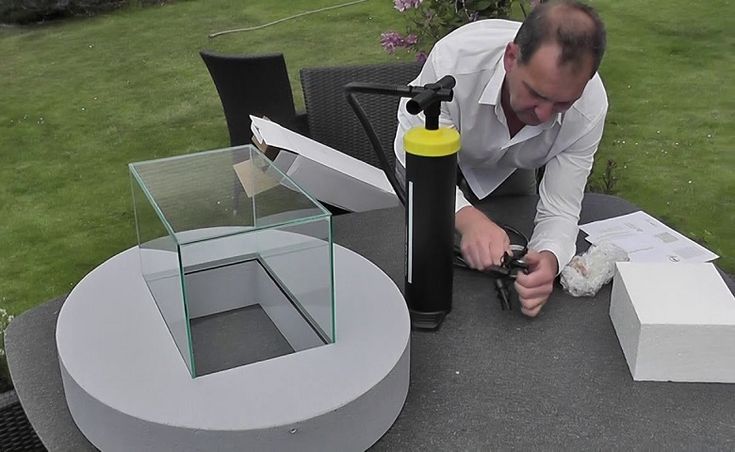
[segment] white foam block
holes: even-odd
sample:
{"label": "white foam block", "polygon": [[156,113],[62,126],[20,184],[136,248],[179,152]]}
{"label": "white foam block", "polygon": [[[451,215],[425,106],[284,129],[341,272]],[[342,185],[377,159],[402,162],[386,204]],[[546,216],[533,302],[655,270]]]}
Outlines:
{"label": "white foam block", "polygon": [[617,262],[611,297],[610,316],[634,380],[696,382],[735,382],[735,298],[713,265],[709,263],[699,264],[639,263]]}

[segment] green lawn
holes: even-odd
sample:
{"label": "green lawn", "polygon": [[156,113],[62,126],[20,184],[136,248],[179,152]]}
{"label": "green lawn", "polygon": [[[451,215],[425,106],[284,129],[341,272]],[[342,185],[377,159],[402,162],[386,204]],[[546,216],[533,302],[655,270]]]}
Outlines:
{"label": "green lawn", "polygon": [[[217,93],[197,52],[204,47],[224,52],[255,53],[281,51],[285,54],[298,104],[303,104],[297,74],[300,67],[387,61],[397,59],[382,53],[377,36],[386,29],[401,29],[400,17],[389,0],[375,0],[286,22],[258,31],[228,35],[211,40],[206,36],[213,31],[257,25],[307,10],[338,4],[339,0],[293,0],[285,3],[268,0],[182,0],[162,7],[134,8],[95,18],[60,22],[37,27],[0,27],[0,81],[0,275],[0,304],[15,314],[70,290],[88,271],[135,242],[127,163],[227,146],[228,136]],[[608,25],[610,47],[601,71],[607,86],[611,106],[606,132],[597,161],[616,160],[617,193],[723,256],[719,263],[731,273],[735,273],[735,207],[735,183],[728,172],[734,167],[732,114],[735,109],[734,66],[731,1],[719,0],[704,1],[694,8],[691,2],[659,0],[643,4],[633,0],[595,1]]]}

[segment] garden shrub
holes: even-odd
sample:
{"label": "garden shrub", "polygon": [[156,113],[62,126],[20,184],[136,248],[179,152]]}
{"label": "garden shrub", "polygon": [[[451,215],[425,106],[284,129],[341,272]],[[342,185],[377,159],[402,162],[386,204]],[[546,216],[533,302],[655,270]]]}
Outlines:
{"label": "garden shrub", "polygon": [[162,4],[164,0],[0,0],[0,23],[25,24],[72,16],[90,16],[115,9],[130,4],[144,5],[149,4]]}
{"label": "garden shrub", "polygon": [[406,21],[406,35],[392,30],[381,34],[380,41],[383,48],[390,54],[394,53],[396,49],[402,48],[416,54],[418,61],[424,61],[434,43],[453,30],[465,24],[483,19],[496,18],[508,18],[510,14],[513,3],[518,3],[525,14],[526,8],[535,5],[539,1],[529,0],[393,0],[394,8],[402,14]]}

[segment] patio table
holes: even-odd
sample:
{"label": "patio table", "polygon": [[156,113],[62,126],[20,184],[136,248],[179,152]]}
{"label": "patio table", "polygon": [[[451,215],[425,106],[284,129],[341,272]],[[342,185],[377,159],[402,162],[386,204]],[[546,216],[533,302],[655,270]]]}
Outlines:
{"label": "patio table", "polygon": [[[735,445],[735,385],[706,383],[633,382],[609,317],[610,285],[605,286],[595,297],[573,298],[557,286],[538,318],[528,319],[517,310],[501,311],[491,278],[478,272],[456,269],[454,279],[453,309],[437,332],[412,331],[411,340],[411,384],[405,407],[392,427],[372,448],[376,450],[477,450],[514,448],[525,449],[732,449]],[[54,334],[59,309],[65,298],[61,297],[18,316],[7,331],[6,344],[15,389],[34,429],[49,450],[95,450],[75,426],[67,408],[60,377]],[[335,216],[334,221],[334,241],[369,258],[402,288],[404,267],[403,248],[404,232],[403,209],[398,208]],[[530,235],[537,197],[497,197],[479,206],[491,216]],[[586,194],[583,204],[581,223],[622,215],[638,209],[631,203],[610,195]],[[722,272],[726,285],[735,293],[735,282]],[[580,232],[578,252],[588,247]]]}

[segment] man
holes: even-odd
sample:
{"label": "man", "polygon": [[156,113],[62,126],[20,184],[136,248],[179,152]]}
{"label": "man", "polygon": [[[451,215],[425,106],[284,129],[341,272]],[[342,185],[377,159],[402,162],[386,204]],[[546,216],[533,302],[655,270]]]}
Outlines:
{"label": "man", "polygon": [[[509,238],[504,230],[469,203],[468,197],[482,199],[497,189],[518,169],[532,169],[546,166],[540,186],[534,230],[525,260],[530,265],[528,274],[519,274],[515,284],[523,314],[535,317],[551,295],[555,278],[574,255],[583,192],[603,130],[607,107],[606,93],[597,72],[606,43],[604,26],[593,9],[575,1],[563,0],[539,4],[522,23],[500,20],[484,20],[468,24],[449,34],[435,45],[414,85],[430,84],[445,75],[455,76],[454,101],[442,104],[441,125],[455,128],[461,133],[462,147],[458,155],[460,175],[471,192],[466,195],[457,188],[455,226],[461,237],[461,247],[464,259],[473,269],[482,270],[493,264],[498,265],[509,246]],[[399,125],[395,143],[396,158],[405,168],[405,156],[402,144],[404,132],[415,126],[422,126],[424,117],[407,114],[405,107],[406,100],[402,100],[398,112]]]}

